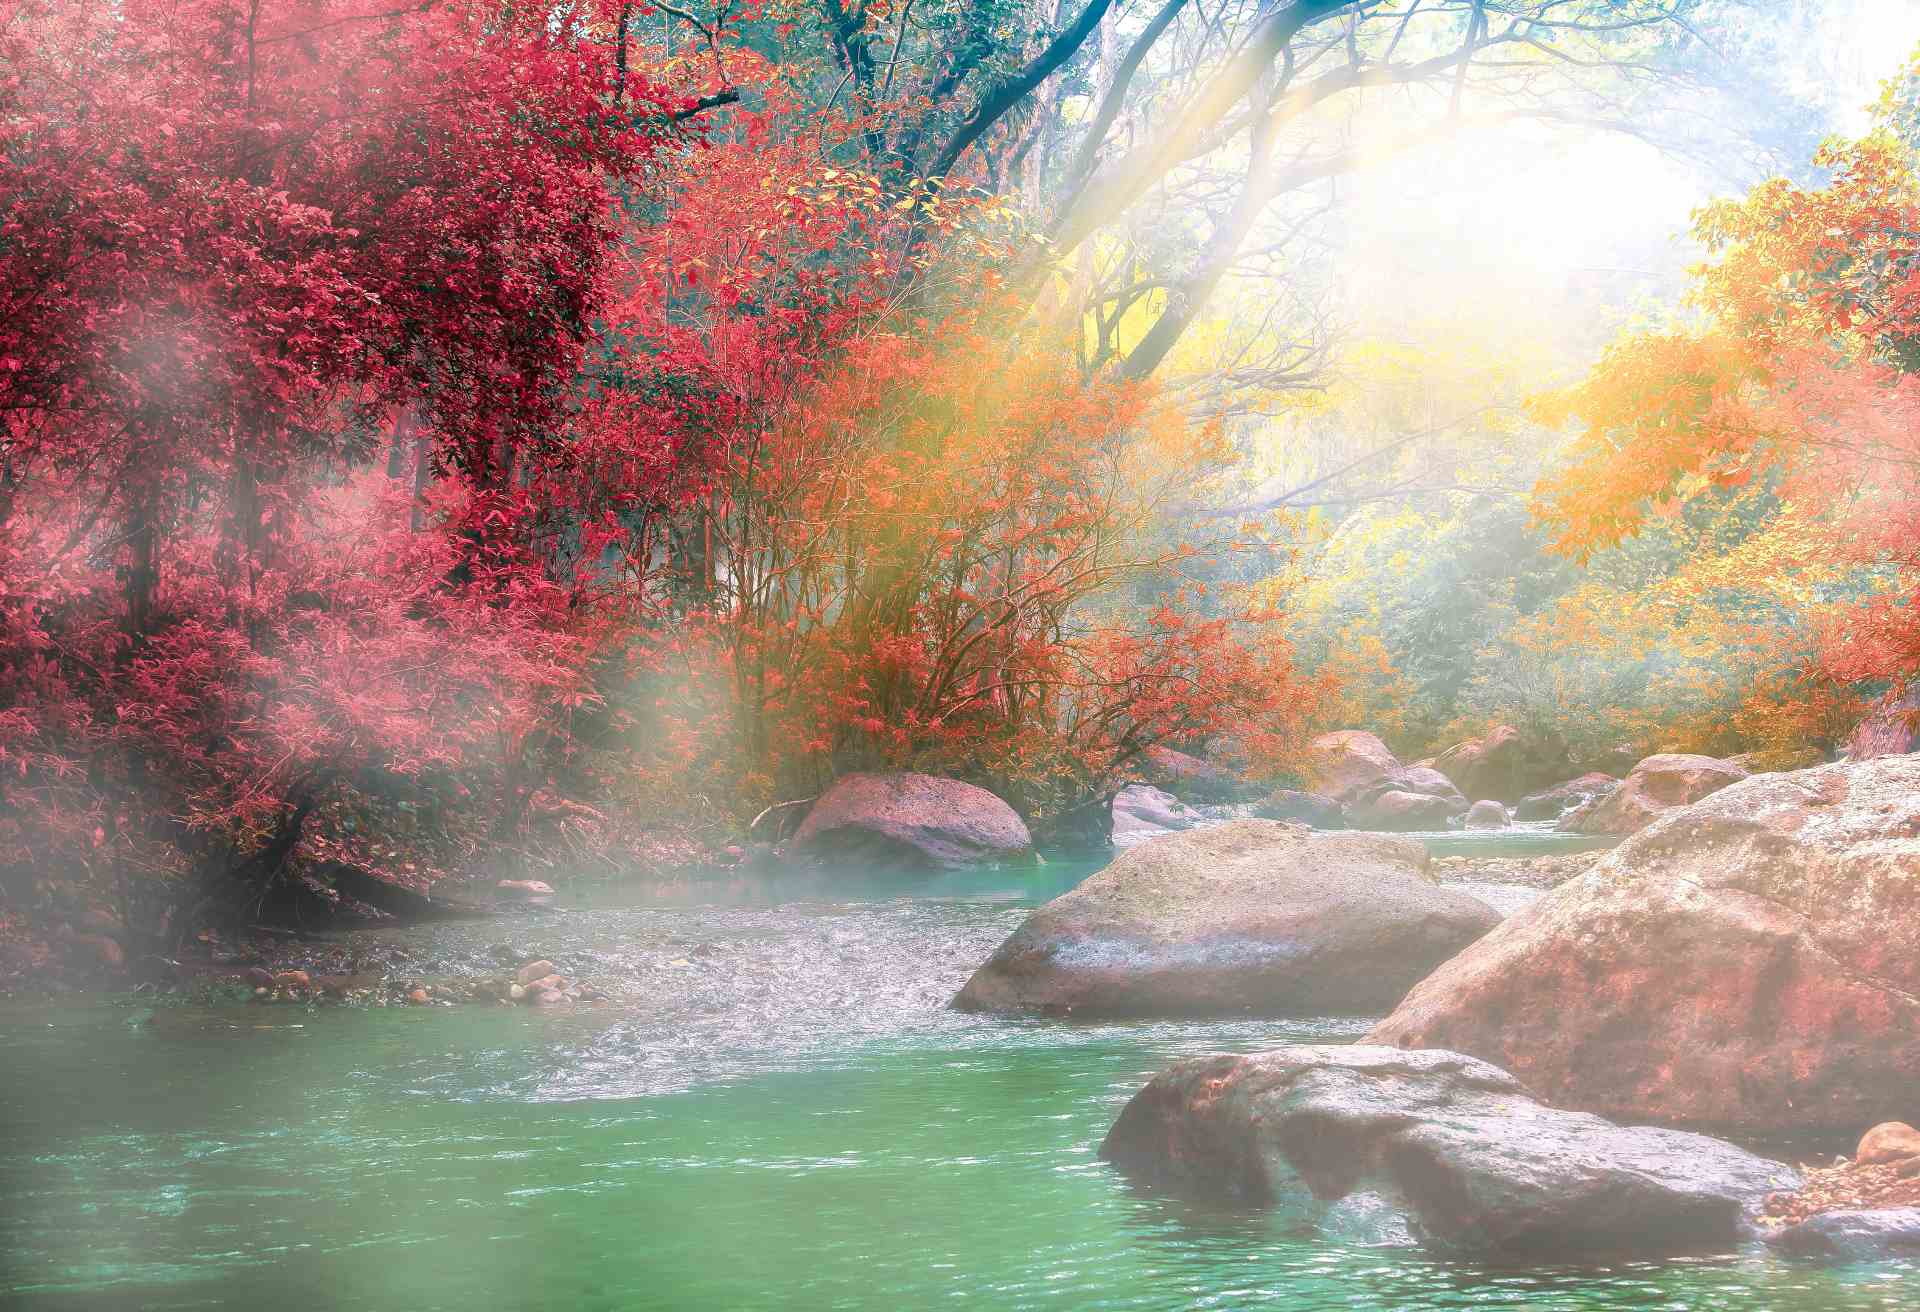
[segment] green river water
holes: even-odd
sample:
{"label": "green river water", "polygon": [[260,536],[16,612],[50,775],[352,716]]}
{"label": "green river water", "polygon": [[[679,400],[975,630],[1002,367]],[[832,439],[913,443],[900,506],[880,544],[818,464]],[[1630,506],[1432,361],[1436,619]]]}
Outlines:
{"label": "green river water", "polygon": [[1593,1269],[1503,1270],[1438,1261],[1359,1218],[1348,1241],[1316,1237],[1299,1211],[1224,1213],[1134,1191],[1094,1154],[1124,1099],[1176,1055],[1356,1036],[1364,1021],[1077,1026],[954,1015],[943,1004],[1032,904],[1071,885],[1085,869],[1055,866],[1039,872],[966,876],[907,886],[879,882],[711,893],[705,905],[598,897],[520,919],[380,932],[459,964],[502,942],[537,951],[613,993],[612,1002],[577,1008],[158,1007],[135,999],[0,1005],[0,1304],[10,1308],[491,1309],[759,1308],[1310,1309],[1920,1309],[1920,1267],[1799,1267],[1748,1249],[1707,1260]]}

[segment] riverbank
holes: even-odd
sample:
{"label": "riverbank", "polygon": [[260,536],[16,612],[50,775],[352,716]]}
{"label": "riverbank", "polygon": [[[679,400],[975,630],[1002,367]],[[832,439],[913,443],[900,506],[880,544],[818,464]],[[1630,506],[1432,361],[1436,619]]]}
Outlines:
{"label": "riverbank", "polygon": [[[561,891],[627,887],[661,897],[692,897],[742,880],[742,852],[720,849],[693,833],[660,833],[632,843],[618,866],[597,862],[592,873],[562,877],[547,863],[527,877],[507,878],[494,869],[469,871],[427,882],[416,875],[376,876],[357,869],[289,879],[284,895],[266,902],[255,921],[175,935],[168,924],[191,897],[183,885],[177,897],[146,887],[139,907],[153,914],[130,921],[99,891],[76,881],[46,880],[36,883],[28,900],[0,908],[0,996],[130,991],[242,997],[279,975],[303,971],[316,983],[300,992],[314,997],[405,1000],[417,988],[440,996],[447,972],[393,944],[369,947],[360,932],[405,927],[445,919],[497,920],[509,925],[554,904]],[[332,886],[343,873],[351,882]]]}
{"label": "riverbank", "polygon": [[[547,955],[541,928],[571,911],[606,904],[746,903],[811,898],[827,886],[846,882],[811,867],[784,868],[743,863],[715,864],[708,853],[685,844],[662,848],[627,877],[565,881],[531,892],[518,882],[475,878],[441,881],[430,892],[480,925],[496,925],[489,942],[451,957],[423,947],[405,931],[418,920],[387,915],[337,917],[302,929],[272,927],[203,932],[174,953],[134,953],[121,946],[129,937],[113,914],[95,905],[50,919],[0,912],[0,996],[130,991],[211,999],[403,1005],[497,1002],[517,968]],[[1544,892],[1586,871],[1602,851],[1506,856],[1435,856],[1430,871],[1438,882]],[[1084,856],[1046,863],[1044,882],[1064,893],[1069,871],[1075,878],[1105,863]],[[569,978],[569,983],[592,993],[608,987],[609,980]],[[1495,905],[1508,914],[1532,899],[1494,896]],[[927,882],[919,875],[908,882],[893,881],[894,892],[910,893]],[[946,882],[996,879],[989,871],[975,876],[945,875]],[[884,875],[874,875],[868,891],[888,886]]]}

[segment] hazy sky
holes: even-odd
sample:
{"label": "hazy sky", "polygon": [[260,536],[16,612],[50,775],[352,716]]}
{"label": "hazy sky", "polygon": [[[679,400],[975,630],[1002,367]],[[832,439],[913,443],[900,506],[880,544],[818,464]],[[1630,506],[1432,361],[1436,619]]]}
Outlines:
{"label": "hazy sky", "polygon": [[[1623,135],[1556,133],[1546,140],[1533,128],[1531,137],[1485,136],[1348,179],[1335,258],[1345,317],[1357,331],[1397,335],[1433,322],[1470,317],[1483,326],[1532,342],[1544,331],[1577,356],[1610,335],[1638,304],[1658,305],[1670,300],[1696,251],[1685,236],[1691,210],[1731,183]],[[1801,61],[1782,70],[1787,91],[1823,111],[1833,132],[1858,133],[1867,123],[1867,107],[1920,41],[1920,0],[1831,0],[1819,6],[1816,45],[1793,44]],[[1784,2],[1781,13],[1805,8]],[[1767,135],[1771,124],[1750,126]]]}
{"label": "hazy sky", "polygon": [[1867,104],[1877,97],[1880,84],[1903,66],[1920,41],[1920,0],[1850,0],[1833,6],[1839,16],[1832,29],[1833,43],[1827,74],[1832,84],[1843,89],[1838,97],[1843,103],[1835,112],[1835,131],[1856,134],[1867,124]]}

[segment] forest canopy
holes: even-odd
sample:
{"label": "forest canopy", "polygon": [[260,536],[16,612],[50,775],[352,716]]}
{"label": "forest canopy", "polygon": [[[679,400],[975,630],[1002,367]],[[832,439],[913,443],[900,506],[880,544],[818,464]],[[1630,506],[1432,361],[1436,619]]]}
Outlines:
{"label": "forest canopy", "polygon": [[[1163,749],[1229,756],[1258,780],[1288,782],[1312,732],[1366,726],[1415,755],[1510,722],[1580,766],[1662,747],[1823,752],[1915,663],[1910,526],[1914,79],[1891,86],[1866,136],[1821,147],[1807,115],[1734,130],[1787,99],[1770,71],[1808,13],[1761,32],[1731,0],[1297,0],[1284,4],[912,0],[519,6],[353,0],[13,0],[0,25],[0,884],[24,902],[69,879],[95,884],[182,933],[294,880],[325,891],[350,870],[424,886],[454,871],[627,866],[729,841],[767,808],[869,766],[915,767],[989,783],[1040,828],[1103,796]],[[1379,218],[1364,181],[1548,157],[1568,142],[1635,141],[1759,184],[1697,217],[1706,259],[1676,317],[1598,349],[1624,298],[1572,290],[1537,299],[1544,327],[1384,314],[1337,276],[1329,252]]]}

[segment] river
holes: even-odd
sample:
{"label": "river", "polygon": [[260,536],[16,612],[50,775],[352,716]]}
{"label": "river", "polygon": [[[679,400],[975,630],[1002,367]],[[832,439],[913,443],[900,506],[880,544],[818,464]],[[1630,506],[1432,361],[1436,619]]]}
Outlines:
{"label": "river", "polygon": [[571,1309],[1239,1308],[1269,1303],[1289,1309],[1746,1309],[1787,1312],[1920,1307],[1920,1267],[1800,1267],[1749,1249],[1706,1260],[1597,1268],[1505,1270],[1432,1260],[1415,1247],[1318,1239],[1297,1213],[1216,1211],[1134,1191],[1094,1156],[1120,1104],[1171,1057],[1358,1035],[1364,1020],[1082,1026],[957,1015],[943,1005],[1032,905],[1072,885],[1089,866],[915,881],[846,879],[669,901],[603,890],[521,918],[361,933],[371,949],[401,943],[452,963],[483,960],[500,944],[542,954],[612,994],[610,1002],[575,1008],[186,1007],[127,998],[0,1004],[0,1303],[10,1308]]}

